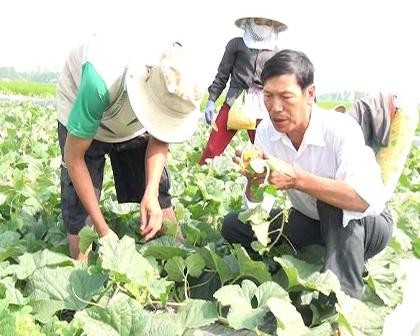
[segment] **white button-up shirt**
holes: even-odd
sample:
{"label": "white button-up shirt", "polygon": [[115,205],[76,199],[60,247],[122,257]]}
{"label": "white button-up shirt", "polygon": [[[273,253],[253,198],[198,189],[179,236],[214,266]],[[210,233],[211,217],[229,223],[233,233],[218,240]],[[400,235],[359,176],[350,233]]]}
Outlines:
{"label": "white button-up shirt", "polygon": [[[321,109],[314,104],[309,124],[305,132],[303,140],[298,150],[295,149],[288,136],[275,130],[269,118],[262,121],[256,131],[255,145],[265,152],[309,173],[322,177],[344,181],[353,188],[358,195],[368,203],[369,207],[363,213],[343,210],[343,226],[347,225],[350,220],[379,215],[383,210],[388,197],[382,180],[380,167],[377,163],[372,149],[365,145],[363,136],[360,126],[352,117],[338,112]],[[290,189],[285,191],[290,199],[293,207],[307,216],[313,219],[319,220],[315,197],[308,194],[294,189]]]}

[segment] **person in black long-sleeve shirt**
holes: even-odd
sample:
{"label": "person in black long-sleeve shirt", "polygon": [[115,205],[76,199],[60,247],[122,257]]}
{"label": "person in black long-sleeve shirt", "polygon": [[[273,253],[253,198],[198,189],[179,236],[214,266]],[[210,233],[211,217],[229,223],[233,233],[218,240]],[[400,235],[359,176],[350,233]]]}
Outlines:
{"label": "person in black long-sleeve shirt", "polygon": [[[272,18],[262,17],[243,17],[234,22],[240,28],[244,29],[244,33],[243,37],[236,37],[232,39],[227,43],[224,54],[219,65],[217,73],[213,82],[208,89],[209,95],[205,111],[205,117],[207,124],[211,124],[216,114],[215,103],[225,88],[230,78],[230,83],[224,103],[220,109],[215,122],[215,126],[211,132],[209,140],[200,160],[200,164],[205,164],[207,159],[220,155],[225,149],[235,134],[237,130],[232,130],[227,128],[227,122],[229,110],[235,101],[245,89],[248,95],[253,95],[257,98],[256,101],[261,101],[261,109],[255,112],[255,117],[258,123],[265,111],[262,101],[262,87],[260,76],[263,66],[268,59],[273,56],[276,50],[278,33],[287,29],[285,24]],[[248,130],[249,137],[253,142],[255,134],[255,130]]]}

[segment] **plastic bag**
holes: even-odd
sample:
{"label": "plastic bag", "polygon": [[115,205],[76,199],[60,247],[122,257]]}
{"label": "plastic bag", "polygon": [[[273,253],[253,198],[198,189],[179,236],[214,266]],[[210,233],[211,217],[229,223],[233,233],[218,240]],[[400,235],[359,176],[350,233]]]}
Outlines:
{"label": "plastic bag", "polygon": [[254,130],[256,127],[256,122],[257,120],[255,116],[256,115],[255,110],[259,108],[258,104],[255,104],[255,100],[252,95],[247,94],[245,89],[241,94],[235,101],[229,111],[228,116],[227,124],[227,128],[231,130]]}

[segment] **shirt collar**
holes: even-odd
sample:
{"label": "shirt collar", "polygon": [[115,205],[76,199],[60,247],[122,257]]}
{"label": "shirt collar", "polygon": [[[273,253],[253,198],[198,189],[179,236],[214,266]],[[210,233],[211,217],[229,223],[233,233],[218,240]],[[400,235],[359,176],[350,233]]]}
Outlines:
{"label": "shirt collar", "polygon": [[303,140],[306,145],[310,145],[325,146],[324,135],[323,130],[324,128],[322,122],[323,114],[325,111],[314,104],[312,110],[311,114],[311,118],[308,126]]}
{"label": "shirt collar", "polygon": [[[308,126],[305,132],[304,138],[302,144],[309,145],[325,146],[325,142],[324,139],[322,122],[321,121],[324,111],[314,104],[312,108],[310,121]],[[289,138],[285,133],[279,132],[275,130],[271,123],[272,133],[269,139],[274,142],[280,140],[290,142]]]}

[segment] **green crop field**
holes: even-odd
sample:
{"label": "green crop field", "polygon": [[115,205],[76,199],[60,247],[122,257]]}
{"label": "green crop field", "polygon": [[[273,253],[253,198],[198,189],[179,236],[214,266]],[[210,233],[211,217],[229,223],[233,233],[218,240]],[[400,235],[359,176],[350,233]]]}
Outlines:
{"label": "green crop field", "polygon": [[0,93],[5,94],[19,95],[36,97],[45,98],[51,98],[55,96],[56,88],[55,83],[40,83],[21,81],[0,81]]}
{"label": "green crop field", "polygon": [[[165,235],[146,243],[139,234],[138,205],[120,205],[116,202],[111,170],[106,171],[101,206],[109,224],[119,237],[119,241],[98,241],[95,233],[87,228],[82,234],[84,246],[94,240],[96,247],[86,264],[70,259],[60,211],[59,182],[61,160],[56,135],[56,116],[54,110],[27,103],[0,102],[0,335],[52,336],[87,335],[129,335],[135,336],[208,335],[199,330],[221,325],[227,334],[235,334],[235,330],[246,330],[248,335],[330,335],[333,328],[338,327],[354,335],[381,335],[384,320],[402,300],[403,278],[397,271],[402,258],[420,258],[419,215],[420,203],[419,148],[413,147],[391,203],[396,224],[392,241],[386,249],[367,263],[363,297],[361,301],[344,296],[333,273],[320,273],[324,249],[318,245],[296,253],[287,243],[278,248],[265,248],[255,245],[262,255],[261,260],[252,260],[240,245],[229,246],[223,239],[220,232],[221,219],[231,210],[239,210],[243,205],[243,179],[231,159],[235,147],[245,147],[245,133],[239,132],[223,156],[217,158],[205,167],[197,164],[209,134],[209,128],[202,123],[192,139],[182,144],[172,145],[168,165],[172,178],[173,206],[185,239],[184,244],[178,241],[173,227],[168,226]],[[327,304],[328,295],[339,299],[335,305]],[[44,92],[54,93],[54,89],[47,85]],[[20,86],[14,93],[22,93]]]}

